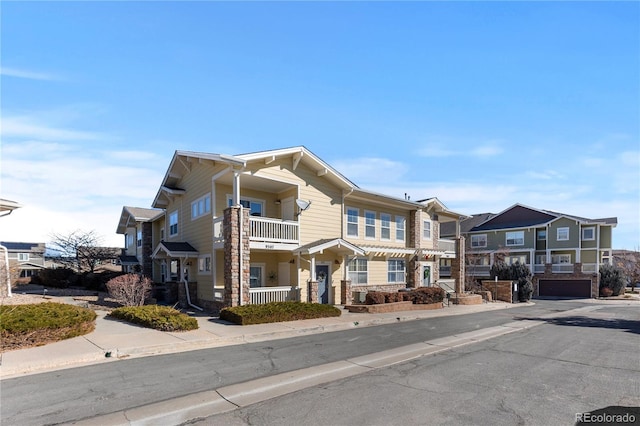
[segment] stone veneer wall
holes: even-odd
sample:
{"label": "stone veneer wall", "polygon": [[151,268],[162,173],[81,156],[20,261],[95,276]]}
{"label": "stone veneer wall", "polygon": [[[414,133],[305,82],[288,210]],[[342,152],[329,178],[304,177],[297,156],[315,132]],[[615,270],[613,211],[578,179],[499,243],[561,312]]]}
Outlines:
{"label": "stone veneer wall", "polygon": [[456,293],[460,294],[464,293],[465,285],[465,237],[462,236],[456,239],[456,257],[452,259],[451,266],[451,278],[455,280],[455,287]]}
{"label": "stone veneer wall", "polygon": [[[406,229],[408,242],[408,247],[417,248],[421,248],[420,221],[419,211],[411,211],[409,217]],[[406,282],[407,280],[406,287],[413,288],[420,287],[422,278],[419,266],[420,260],[418,256],[412,256],[407,263]]]}
{"label": "stone veneer wall", "polygon": [[352,284],[351,280],[341,280],[341,304],[346,305],[347,305],[351,304],[353,300],[352,295]]}
{"label": "stone veneer wall", "polygon": [[[240,280],[242,277],[242,298],[243,304],[248,304],[250,300],[249,294],[250,262],[249,231],[250,233],[249,214],[249,210],[234,206],[224,209],[223,231],[224,237],[224,267],[225,269],[224,280],[225,287],[224,292],[224,306],[236,306],[240,305]],[[240,267],[240,254],[239,249],[240,237],[242,245],[242,267]],[[239,236],[239,230],[240,220],[242,220],[242,237]],[[242,216],[240,219],[240,211],[242,211]]]}
{"label": "stone veneer wall", "polygon": [[513,303],[513,291],[512,289],[513,285],[513,281],[501,280],[496,281],[486,280],[481,281],[482,286],[480,287],[484,290],[491,292],[491,297],[495,300],[506,301],[504,302]]}
{"label": "stone veneer wall", "polygon": [[149,222],[142,222],[142,234],[143,238],[142,245],[142,273],[147,277],[153,280],[153,261],[152,256],[153,252],[152,229],[152,224]]}
{"label": "stone veneer wall", "polygon": [[394,284],[365,285],[351,285],[351,291],[358,291],[365,292],[372,291],[395,292],[401,289],[404,289],[408,287],[404,283],[400,284]]}

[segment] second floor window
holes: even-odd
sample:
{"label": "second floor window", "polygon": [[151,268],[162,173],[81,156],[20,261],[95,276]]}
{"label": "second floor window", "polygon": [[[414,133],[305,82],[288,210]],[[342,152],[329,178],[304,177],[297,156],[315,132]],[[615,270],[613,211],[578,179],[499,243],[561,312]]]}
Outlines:
{"label": "second floor window", "polygon": [[347,236],[358,237],[358,209],[351,208],[347,208]]}
{"label": "second floor window", "polygon": [[391,230],[390,224],[391,220],[391,215],[382,213],[380,216],[381,230],[381,239],[384,240],[390,240]]}
{"label": "second floor window", "polygon": [[[240,204],[244,209],[249,209],[249,216],[257,216],[261,217],[264,216],[264,200],[240,198]],[[228,205],[229,207],[233,205],[233,200],[231,196],[228,196]]]}
{"label": "second floor window", "polygon": [[571,255],[569,254],[561,254],[559,255],[552,255],[552,264],[570,264],[571,262]]}
{"label": "second floor window", "polygon": [[557,229],[557,241],[568,241],[569,239],[569,228],[567,227],[562,227]]}
{"label": "second floor window", "polygon": [[515,231],[511,232],[507,232],[506,235],[506,245],[509,246],[517,246],[524,245],[524,231]]}
{"label": "second floor window", "polygon": [[376,235],[376,233],[375,226],[376,216],[375,212],[367,211],[365,211],[365,238],[370,239],[375,239]]}
{"label": "second floor window", "polygon": [[537,233],[537,240],[546,240],[546,230],[538,230]]}
{"label": "second floor window", "polygon": [[177,235],[178,231],[178,213],[179,212],[175,211],[169,215],[169,231],[170,236],[172,236]]}
{"label": "second floor window", "polygon": [[128,233],[126,234],[125,243],[125,248],[127,248],[132,247],[133,243],[133,234]]}
{"label": "second floor window", "polygon": [[395,220],[396,228],[396,241],[404,241],[405,239],[405,224],[406,220],[405,217],[401,216],[396,216]]}
{"label": "second floor window", "polygon": [[29,253],[18,253],[18,261],[29,261]]}
{"label": "second floor window", "polygon": [[585,240],[595,240],[595,228],[593,227],[582,228],[582,239]]}
{"label": "second floor window", "polygon": [[137,247],[141,247],[142,245],[142,231],[138,231],[137,234]]}
{"label": "second floor window", "polygon": [[207,214],[211,212],[211,196],[208,194],[192,202],[191,207],[191,218],[193,219],[198,218]]}
{"label": "second floor window", "polygon": [[473,248],[486,247],[487,245],[487,236],[486,234],[483,234],[479,235],[471,235],[471,247]]}
{"label": "second floor window", "polygon": [[423,239],[428,240],[432,239],[431,238],[431,222],[427,220],[423,221]]}

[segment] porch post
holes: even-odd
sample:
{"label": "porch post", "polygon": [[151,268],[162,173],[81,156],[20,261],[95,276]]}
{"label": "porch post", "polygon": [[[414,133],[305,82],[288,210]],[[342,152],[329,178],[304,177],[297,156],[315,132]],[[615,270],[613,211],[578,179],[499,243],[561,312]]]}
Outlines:
{"label": "porch post", "polygon": [[234,171],[233,180],[233,189],[232,194],[233,200],[231,205],[236,206],[240,205],[240,172],[236,171]]}

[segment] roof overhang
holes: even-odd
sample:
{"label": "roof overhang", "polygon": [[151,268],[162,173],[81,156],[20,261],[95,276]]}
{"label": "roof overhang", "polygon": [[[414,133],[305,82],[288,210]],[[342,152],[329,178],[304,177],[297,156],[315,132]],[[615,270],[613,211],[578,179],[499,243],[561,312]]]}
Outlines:
{"label": "roof overhang", "polygon": [[345,255],[357,255],[361,256],[365,255],[365,251],[363,249],[340,238],[338,238],[331,240],[321,240],[305,245],[293,250],[293,254],[307,254],[305,255],[321,254],[326,250]]}
{"label": "roof overhang", "polygon": [[189,244],[190,243],[182,242],[176,243],[160,242],[154,251],[151,257],[155,259],[170,258],[197,258],[199,255],[198,251]]}

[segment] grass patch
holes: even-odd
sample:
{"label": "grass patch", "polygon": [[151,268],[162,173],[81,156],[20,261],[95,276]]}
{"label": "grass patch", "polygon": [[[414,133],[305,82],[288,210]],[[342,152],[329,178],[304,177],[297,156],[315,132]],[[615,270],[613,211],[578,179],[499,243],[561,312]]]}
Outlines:
{"label": "grass patch", "polygon": [[314,303],[288,302],[272,302],[272,303],[256,305],[248,305],[225,308],[220,312],[220,319],[242,325],[267,323],[319,318],[330,317],[336,317],[341,315],[341,310],[333,306]]}
{"label": "grass patch", "polygon": [[117,308],[110,312],[109,316],[138,325],[162,331],[185,331],[198,329],[197,320],[173,308],[167,306],[149,305],[143,305],[145,306],[125,307]]}
{"label": "grass patch", "polygon": [[96,312],[89,309],[67,304],[49,302],[38,304],[12,305],[0,305],[0,347],[2,351],[38,346],[53,342],[83,335],[89,333],[95,329]]}

